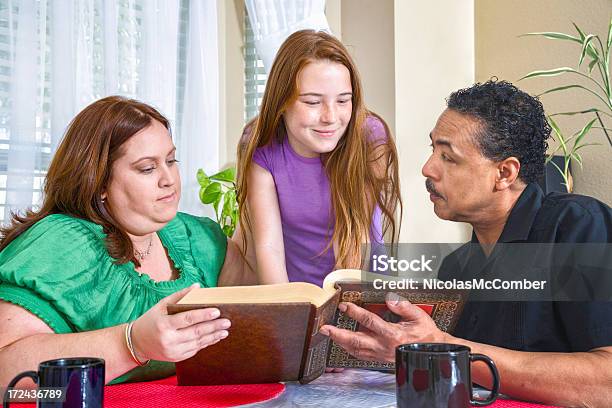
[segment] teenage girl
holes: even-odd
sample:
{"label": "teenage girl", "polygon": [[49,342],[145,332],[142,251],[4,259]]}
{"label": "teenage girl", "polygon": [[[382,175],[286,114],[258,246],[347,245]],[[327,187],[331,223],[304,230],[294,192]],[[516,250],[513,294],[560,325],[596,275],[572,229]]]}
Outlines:
{"label": "teenage girl", "polygon": [[395,240],[399,228],[395,217],[401,214],[397,154],[393,140],[385,121],[365,108],[362,88],[355,64],[343,44],[328,33],[303,30],[292,34],[279,49],[269,75],[259,115],[246,126],[238,150],[238,201],[240,210],[241,240],[255,260],[259,284],[305,281],[320,285],[329,272],[342,268],[359,268],[363,266],[363,243],[381,243],[385,236]]}

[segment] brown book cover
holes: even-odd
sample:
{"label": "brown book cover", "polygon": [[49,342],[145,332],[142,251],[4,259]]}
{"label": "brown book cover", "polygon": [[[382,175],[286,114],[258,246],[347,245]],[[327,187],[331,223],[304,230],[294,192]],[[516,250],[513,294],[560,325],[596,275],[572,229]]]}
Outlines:
{"label": "brown book cover", "polygon": [[[354,270],[341,270],[328,275],[324,284],[324,289],[312,284],[295,282],[286,284],[236,287],[194,289],[176,304],[167,306],[170,314],[199,308],[216,307],[221,311],[221,316],[232,321],[228,337],[213,345],[201,350],[192,358],[176,363],[178,385],[207,385],[261,383],[288,381],[310,382],[320,376],[327,367],[346,367],[392,369],[394,365],[356,360],[318,331],[323,324],[332,324],[352,330],[359,330],[358,324],[337,311],[339,301],[353,302],[380,315],[388,321],[398,317],[387,311],[384,301],[385,291],[371,290],[371,284],[358,283],[362,272]],[[449,329],[457,319],[464,299],[461,295],[444,292],[430,293],[400,290],[395,292],[418,304],[428,312],[442,329]]]}
{"label": "brown book cover", "polygon": [[[289,284],[225,288],[194,289],[176,304],[168,305],[168,312],[172,314],[197,308],[216,307],[221,311],[221,317],[231,320],[230,335],[218,343],[201,350],[192,358],[176,363],[178,385],[202,385],[264,383],[284,381],[294,381],[309,382],[324,373],[329,339],[318,332],[322,325],[332,323],[339,300],[340,290],[327,291],[307,283],[289,283]],[[228,299],[215,301],[231,295],[231,304]]]}

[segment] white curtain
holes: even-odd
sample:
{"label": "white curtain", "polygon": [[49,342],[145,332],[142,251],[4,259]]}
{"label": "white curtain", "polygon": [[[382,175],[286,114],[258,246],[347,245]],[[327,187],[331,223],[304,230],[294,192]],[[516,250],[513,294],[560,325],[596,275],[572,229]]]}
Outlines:
{"label": "white curtain", "polygon": [[218,170],[218,77],[217,0],[0,0],[0,220],[7,220],[9,211],[21,211],[40,202],[40,190],[49,161],[69,122],[81,109],[96,99],[115,94],[136,98],[156,107],[171,121],[183,181],[183,198],[180,210],[201,215],[204,207],[199,203],[195,176],[197,168],[201,167],[210,172]]}
{"label": "white curtain", "polygon": [[[219,172],[219,133],[220,129],[219,118],[219,70],[217,24],[217,4],[215,0],[192,0],[189,12],[189,41],[186,48],[187,58],[185,78],[185,103],[181,121],[177,129],[177,151],[180,164],[183,188],[181,202],[181,209],[187,212],[210,216],[214,219],[214,212],[209,205],[205,209],[199,200],[199,185],[196,178],[197,168],[203,168],[208,175]],[[199,140],[192,144],[191,140]]]}
{"label": "white curtain", "polygon": [[265,69],[269,72],[276,54],[282,43],[289,35],[298,30],[307,29],[321,30],[331,33],[325,14],[325,0],[245,0],[248,16],[254,35],[258,55],[262,59]]}

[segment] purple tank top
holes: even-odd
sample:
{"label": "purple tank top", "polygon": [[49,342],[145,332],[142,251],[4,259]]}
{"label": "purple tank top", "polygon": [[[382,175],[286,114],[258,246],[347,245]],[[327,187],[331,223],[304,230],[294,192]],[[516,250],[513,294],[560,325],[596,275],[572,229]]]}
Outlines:
{"label": "purple tank top", "polygon": [[[267,145],[256,149],[253,156],[253,161],[271,173],[275,183],[279,204],[283,234],[286,266],[289,281],[300,281],[313,283],[321,286],[325,276],[334,270],[335,260],[333,248],[325,250],[333,234],[335,221],[331,200],[329,180],[320,158],[308,158],[298,155],[289,144],[286,136],[281,144],[274,141]],[[369,116],[366,121],[368,141],[388,140],[384,126],[377,117]],[[372,222],[370,238],[373,242],[382,242],[382,214],[380,208],[376,207]]]}

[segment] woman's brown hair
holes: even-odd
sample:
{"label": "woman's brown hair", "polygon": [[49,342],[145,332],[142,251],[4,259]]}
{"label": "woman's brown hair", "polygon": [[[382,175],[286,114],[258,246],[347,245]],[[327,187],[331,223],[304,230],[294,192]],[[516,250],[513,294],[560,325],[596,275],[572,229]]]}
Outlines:
{"label": "woman's brown hair", "polygon": [[156,120],[170,130],[169,121],[155,109],[139,101],[118,96],[109,96],[92,103],[80,112],[71,122],[51,162],[45,179],[43,201],[39,211],[26,210],[25,215],[11,214],[11,224],[0,229],[0,251],[30,227],[48,215],[59,213],[91,221],[102,226],[106,235],[106,246],[109,253],[119,263],[133,262],[137,266],[141,265],[134,255],[132,242],[104,206],[101,196],[109,181],[113,164],[123,153],[120,147],[135,134],[151,125],[152,120]]}
{"label": "woman's brown hair", "polygon": [[[400,221],[402,205],[399,188],[397,152],[388,127],[380,117],[387,134],[386,141],[370,140],[365,122],[368,115],[375,115],[366,109],[363,100],[363,93],[358,71],[348,52],[339,40],[327,33],[310,30],[303,30],[292,34],[281,46],[272,65],[258,116],[246,126],[245,134],[238,147],[238,196],[240,224],[252,231],[248,208],[246,204],[248,191],[247,180],[254,152],[258,148],[273,142],[281,143],[286,133],[282,116],[285,111],[299,96],[298,82],[299,74],[307,64],[319,60],[327,60],[344,65],[350,74],[353,97],[351,118],[345,133],[333,151],[321,156],[329,179],[333,208],[335,213],[335,227],[327,248],[337,241],[336,268],[360,267],[362,242],[369,237],[375,205],[379,206],[383,214],[383,234],[390,236],[392,241],[396,241],[399,229],[394,218],[399,207]],[[243,234],[243,244],[246,249],[246,234]]]}

